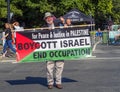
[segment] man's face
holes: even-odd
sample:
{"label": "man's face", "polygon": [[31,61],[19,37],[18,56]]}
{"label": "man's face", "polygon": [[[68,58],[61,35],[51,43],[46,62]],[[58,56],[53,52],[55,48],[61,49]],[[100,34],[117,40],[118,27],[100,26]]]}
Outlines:
{"label": "man's face", "polygon": [[60,17],[61,22],[64,23],[65,23],[65,21],[63,17]]}
{"label": "man's face", "polygon": [[54,17],[50,16],[45,19],[45,20],[48,24],[52,24],[53,22],[53,18]]}
{"label": "man's face", "polygon": [[68,24],[66,25],[71,25],[71,20],[69,19],[67,19],[66,23]]}

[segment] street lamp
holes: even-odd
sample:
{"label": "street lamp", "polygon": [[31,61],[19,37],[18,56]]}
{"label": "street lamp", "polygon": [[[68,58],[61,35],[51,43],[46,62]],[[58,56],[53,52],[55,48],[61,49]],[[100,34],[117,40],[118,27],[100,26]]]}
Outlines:
{"label": "street lamp", "polygon": [[7,0],[7,20],[9,24],[10,22],[10,0]]}

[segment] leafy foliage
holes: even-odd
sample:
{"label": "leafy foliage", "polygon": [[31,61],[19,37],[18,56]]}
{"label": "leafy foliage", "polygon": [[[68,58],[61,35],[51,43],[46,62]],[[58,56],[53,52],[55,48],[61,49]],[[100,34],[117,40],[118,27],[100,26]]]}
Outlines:
{"label": "leafy foliage", "polygon": [[[13,11],[14,15],[14,16],[12,20],[10,21],[12,22],[16,20],[22,23],[23,22],[25,22],[27,28],[34,27],[38,27],[42,26],[44,22],[43,17],[44,17],[44,13],[48,11],[51,12],[57,17],[61,16],[65,14],[70,10],[74,8],[76,8],[81,11],[87,15],[90,15],[95,19],[96,27],[101,27],[103,23],[109,21],[109,20],[110,15],[114,23],[120,23],[120,0],[10,0],[10,8],[12,13]],[[7,19],[7,0],[0,0],[0,27],[5,21],[6,23],[5,19]]]}
{"label": "leafy foliage", "polygon": [[115,25],[116,24],[119,24],[120,22],[120,0],[113,0],[113,5],[114,7],[112,9],[113,13],[112,11],[112,16],[114,20]]}

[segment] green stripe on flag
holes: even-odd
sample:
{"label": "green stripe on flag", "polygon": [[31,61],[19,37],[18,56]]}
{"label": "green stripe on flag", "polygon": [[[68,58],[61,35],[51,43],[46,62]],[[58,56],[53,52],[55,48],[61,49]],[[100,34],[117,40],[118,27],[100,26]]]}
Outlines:
{"label": "green stripe on flag", "polygon": [[82,48],[68,49],[56,50],[42,51],[37,51],[33,52],[20,61],[21,62],[41,62],[47,61],[51,60],[49,61],[54,60],[70,60],[82,58],[88,57],[92,56],[92,51],[91,47],[85,47],[87,48]]}

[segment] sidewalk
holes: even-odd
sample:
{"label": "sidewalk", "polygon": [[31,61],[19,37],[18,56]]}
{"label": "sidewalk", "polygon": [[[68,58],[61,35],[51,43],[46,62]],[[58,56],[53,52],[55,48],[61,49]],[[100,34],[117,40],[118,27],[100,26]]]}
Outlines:
{"label": "sidewalk", "polygon": [[96,56],[96,58],[116,58],[120,57],[120,46],[107,45],[103,45],[99,44],[98,46],[97,44],[95,51],[93,53],[94,56]]}
{"label": "sidewalk", "polygon": [[[0,62],[16,62],[16,60],[15,56],[16,58],[15,54],[11,53],[13,52],[9,52],[6,54],[7,56],[8,57],[0,58]],[[2,53],[3,47],[4,46],[0,45],[0,54]],[[0,56],[1,56],[2,55],[0,55]]]}

